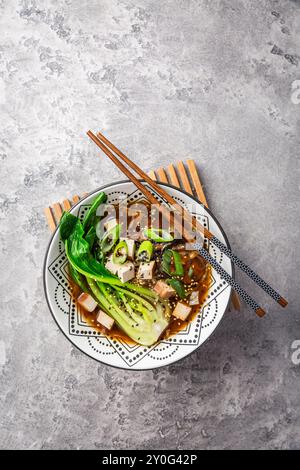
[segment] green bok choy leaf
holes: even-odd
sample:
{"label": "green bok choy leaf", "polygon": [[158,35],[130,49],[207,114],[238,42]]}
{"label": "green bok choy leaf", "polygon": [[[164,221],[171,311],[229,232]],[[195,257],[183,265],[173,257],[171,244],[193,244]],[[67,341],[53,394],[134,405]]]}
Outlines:
{"label": "green bok choy leaf", "polygon": [[170,309],[167,303],[159,299],[154,291],[146,287],[135,284],[121,282],[118,278],[105,268],[104,264],[95,258],[91,241],[89,237],[92,233],[93,224],[90,217],[84,226],[77,217],[69,213],[64,213],[60,226],[60,232],[65,244],[65,250],[70,266],[70,274],[74,281],[85,291],[89,291],[104,311],[114,319],[119,328],[127,334],[134,341],[145,346],[149,346],[155,343],[169,324]]}

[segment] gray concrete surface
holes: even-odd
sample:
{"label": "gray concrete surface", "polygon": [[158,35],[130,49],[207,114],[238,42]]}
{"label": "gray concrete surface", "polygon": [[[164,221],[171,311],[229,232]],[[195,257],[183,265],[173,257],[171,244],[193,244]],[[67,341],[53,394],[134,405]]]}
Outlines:
{"label": "gray concrete surface", "polygon": [[[82,448],[208,449],[221,448],[245,448],[292,449],[300,447],[300,368],[292,349],[293,341],[300,340],[299,317],[299,189],[299,96],[294,89],[300,77],[300,2],[283,0],[179,1],[80,0],[2,1],[0,5],[0,151],[1,173],[0,202],[0,286],[1,448],[65,449]],[[213,337],[196,353],[181,362],[161,370],[144,372],[118,371],[97,363],[73,348],[56,327],[45,303],[42,282],[42,265],[49,234],[43,214],[43,206],[75,192],[89,191],[122,175],[106,161],[101,161],[85,134],[88,128],[104,130],[110,138],[146,169],[188,157],[197,159],[211,207],[221,222],[236,252],[284,294],[290,302],[287,310],[283,311],[239,273],[237,278],[269,311],[262,321],[244,306],[241,313],[229,312]]]}

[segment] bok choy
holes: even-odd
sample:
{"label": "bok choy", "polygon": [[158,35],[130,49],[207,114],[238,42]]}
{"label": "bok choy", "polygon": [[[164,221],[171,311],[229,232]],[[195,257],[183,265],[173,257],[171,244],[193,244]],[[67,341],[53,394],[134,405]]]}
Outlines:
{"label": "bok choy", "polygon": [[98,221],[96,215],[97,209],[100,204],[106,201],[106,196],[103,192],[95,200],[83,221],[68,212],[64,213],[61,219],[60,228],[61,237],[65,244],[65,250],[69,265],[69,272],[74,282],[80,286],[83,291],[91,293],[101,309],[114,319],[117,325],[134,341],[145,346],[149,346],[155,343],[169,324],[171,314],[169,304],[165,301],[160,299],[154,291],[144,286],[127,282],[123,283],[105,267],[98,250],[101,244],[95,235]]}

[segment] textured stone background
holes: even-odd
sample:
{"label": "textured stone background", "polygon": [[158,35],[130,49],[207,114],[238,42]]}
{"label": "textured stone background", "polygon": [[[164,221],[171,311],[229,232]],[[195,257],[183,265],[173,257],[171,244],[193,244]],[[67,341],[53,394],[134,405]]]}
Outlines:
{"label": "textured stone background", "polygon": [[[300,448],[300,366],[292,363],[292,341],[300,340],[299,317],[299,189],[299,105],[292,103],[292,82],[300,78],[300,2],[283,0],[173,1],[85,0],[10,1],[0,0],[0,151],[1,173],[0,204],[0,292],[1,448],[122,448]],[[161,370],[144,372],[124,372],[101,365],[74,349],[58,330],[47,308],[42,288],[42,264],[49,237],[42,210],[48,203],[75,192],[89,191],[122,175],[99,156],[84,133],[88,128],[105,130],[107,135],[147,170],[188,156],[197,160],[211,206],[223,225],[235,251],[284,294],[291,303],[285,312],[238,274],[238,279],[270,312],[262,321],[244,306],[241,315],[230,311],[210,341],[188,359]]]}

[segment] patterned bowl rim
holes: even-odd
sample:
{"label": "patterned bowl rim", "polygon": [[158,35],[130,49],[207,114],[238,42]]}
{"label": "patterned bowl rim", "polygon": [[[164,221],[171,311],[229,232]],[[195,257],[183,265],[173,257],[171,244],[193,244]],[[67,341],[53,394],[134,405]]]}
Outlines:
{"label": "patterned bowl rim", "polygon": [[[46,251],[43,266],[43,282],[44,292],[49,310],[55,322],[59,329],[71,344],[79,351],[95,361],[108,367],[112,367],[116,369],[137,372],[141,371],[153,370],[169,366],[179,362],[187,358],[194,353],[201,347],[212,337],[222,321],[228,309],[232,295],[233,289],[229,284],[230,294],[224,312],[217,326],[207,338],[193,350],[186,355],[173,361],[169,364],[160,365],[143,369],[133,369],[122,367],[117,365],[109,364],[89,354],[74,343],[61,327],[58,322],[50,304],[46,283],[47,267],[47,261],[51,245],[54,238],[60,226],[58,225],[50,238]],[[110,187],[132,182],[129,180],[121,180],[119,181],[104,185],[94,190],[81,199],[75,204],[72,206],[71,210],[82,205],[85,200],[93,195]],[[230,244],[226,234],[220,223],[216,217],[207,206],[204,206],[205,210],[215,222],[220,230],[224,238],[226,246],[231,250]],[[182,193],[190,198],[198,204],[203,205],[198,199],[184,190],[168,183],[163,183],[156,181],[157,184],[169,187]],[[229,259],[231,266],[232,273],[231,277],[235,280],[235,267],[233,262]],[[146,183],[144,179],[139,179],[140,182]]]}

